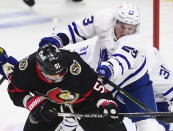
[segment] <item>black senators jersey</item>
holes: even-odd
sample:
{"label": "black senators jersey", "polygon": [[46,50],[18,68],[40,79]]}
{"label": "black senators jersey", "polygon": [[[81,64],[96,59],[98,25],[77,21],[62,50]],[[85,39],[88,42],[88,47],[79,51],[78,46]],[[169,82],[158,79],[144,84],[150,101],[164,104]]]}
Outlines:
{"label": "black senators jersey", "polygon": [[74,52],[70,52],[65,50],[61,50],[63,57],[67,60],[68,70],[63,79],[61,82],[54,83],[47,80],[43,75],[36,61],[36,53],[34,53],[27,57],[21,60],[14,70],[10,77],[10,81],[11,81],[8,87],[8,91],[11,98],[15,105],[19,106],[24,107],[23,102],[26,96],[31,95],[41,95],[46,97],[50,100],[58,104],[67,104],[65,103],[74,104],[78,104],[88,100],[96,100],[101,98],[99,97],[106,97],[107,99],[107,90],[103,87],[101,83],[98,79],[98,75],[95,72],[88,64],[83,61],[79,54],[78,54]]}

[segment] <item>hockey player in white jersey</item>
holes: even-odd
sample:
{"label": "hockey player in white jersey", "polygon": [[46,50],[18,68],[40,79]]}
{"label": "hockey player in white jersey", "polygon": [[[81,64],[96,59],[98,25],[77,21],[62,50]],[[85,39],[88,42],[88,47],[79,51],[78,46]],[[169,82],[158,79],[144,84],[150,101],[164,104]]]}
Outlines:
{"label": "hockey player in white jersey", "polygon": [[[149,70],[150,78],[153,82],[154,92],[157,105],[158,111],[161,112],[173,112],[173,102],[172,104],[173,98],[173,73],[168,66],[164,60],[163,56],[162,55],[156,48],[149,46],[147,48],[147,52],[148,58],[147,56],[149,63]],[[169,131],[170,127],[170,125],[165,123],[160,122],[163,124],[166,129],[166,131]],[[169,117],[166,117],[168,118],[162,118],[163,121],[168,121],[168,122],[173,118]]]}
{"label": "hockey player in white jersey", "polygon": [[[51,37],[44,37],[40,43],[40,46],[43,46],[45,42],[50,41],[56,45],[56,46],[61,47],[65,46],[70,43],[75,43],[92,38],[97,35],[97,44],[92,46],[96,48],[91,50],[99,52],[99,57],[93,57],[98,59],[96,64],[93,64],[95,69],[97,68],[97,65],[99,65],[99,72],[101,73],[104,66],[105,68],[105,72],[108,68],[108,73],[104,73],[106,77],[111,79],[115,78],[115,82],[121,87],[134,86],[133,91],[131,92],[134,96],[138,96],[141,101],[142,101],[154,111],[158,111],[156,109],[154,98],[152,92],[152,87],[148,86],[150,90],[145,89],[145,90],[139,90],[142,92],[132,92],[139,86],[143,86],[147,83],[144,83],[143,79],[147,78],[146,70],[145,65],[146,60],[144,56],[140,53],[141,47],[139,50],[141,42],[133,42],[138,45],[134,45],[130,46],[130,42],[124,43],[125,38],[119,39],[124,36],[126,37],[129,35],[127,40],[131,39],[132,34],[136,34],[139,30],[140,20],[140,15],[138,9],[135,5],[127,3],[123,3],[118,9],[119,10],[110,9],[102,11],[88,17],[73,22],[67,26],[62,31],[55,33],[55,36]],[[146,131],[151,129],[156,130],[164,130],[157,122],[155,119],[148,119],[142,120],[137,119],[133,122],[136,122],[137,128],[138,131]],[[125,100],[129,103],[128,107],[132,112],[137,111],[142,111],[130,102],[131,101]],[[117,53],[120,51],[124,52],[131,54],[131,57],[136,57],[135,61]],[[86,49],[91,47],[87,46],[83,47],[80,53],[86,54]],[[135,80],[142,81],[140,84],[135,84]],[[130,92],[131,88],[125,88]],[[119,46],[118,42],[120,42],[122,47]],[[139,46],[137,49],[138,51],[136,52],[136,46]],[[148,93],[145,94],[143,93],[144,91]],[[86,60],[89,64],[91,62]],[[140,58],[136,56],[141,56]],[[132,37],[136,37],[135,35]]]}

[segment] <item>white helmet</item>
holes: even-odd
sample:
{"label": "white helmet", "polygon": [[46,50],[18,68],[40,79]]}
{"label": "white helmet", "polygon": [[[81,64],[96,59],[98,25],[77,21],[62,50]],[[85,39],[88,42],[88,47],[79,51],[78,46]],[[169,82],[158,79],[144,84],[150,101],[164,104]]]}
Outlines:
{"label": "white helmet", "polygon": [[140,22],[140,14],[139,10],[137,6],[131,3],[125,2],[123,2],[119,8],[118,7],[116,19],[124,23],[135,25],[139,24]]}

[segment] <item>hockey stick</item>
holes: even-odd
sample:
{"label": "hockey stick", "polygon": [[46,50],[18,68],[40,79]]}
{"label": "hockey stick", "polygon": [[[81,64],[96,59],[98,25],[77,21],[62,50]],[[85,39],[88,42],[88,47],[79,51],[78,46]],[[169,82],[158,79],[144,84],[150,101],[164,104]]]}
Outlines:
{"label": "hockey stick", "polygon": [[3,76],[0,80],[0,86],[2,84],[5,79]]}
{"label": "hockey stick", "polygon": [[108,84],[114,88],[124,96],[140,107],[144,110],[148,112],[154,112],[152,110],[141,102],[139,101],[134,97],[123,89],[121,88],[120,87],[109,80],[107,78],[100,76],[103,81]]}
{"label": "hockey stick", "polygon": [[[129,117],[151,117],[162,116],[173,117],[173,112],[145,112],[147,113],[142,112],[138,112],[136,113],[119,113],[120,116]],[[100,114],[98,114],[96,113],[97,114],[92,113],[86,114],[70,113],[57,113],[54,115],[61,117],[77,117],[92,118],[103,118],[107,115]]]}

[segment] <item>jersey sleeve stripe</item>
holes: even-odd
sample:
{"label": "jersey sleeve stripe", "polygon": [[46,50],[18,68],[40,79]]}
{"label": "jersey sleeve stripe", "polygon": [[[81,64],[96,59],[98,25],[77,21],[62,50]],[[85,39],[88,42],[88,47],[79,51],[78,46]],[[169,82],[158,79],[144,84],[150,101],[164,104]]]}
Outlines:
{"label": "jersey sleeve stripe", "polygon": [[173,91],[173,87],[169,89],[169,90],[162,94],[164,96],[165,96],[172,92]]}
{"label": "jersey sleeve stripe", "polygon": [[138,69],[133,73],[131,74],[120,83],[119,86],[121,86],[127,81],[136,75],[141,72],[141,70],[145,67],[146,63],[146,57],[143,63],[139,68],[140,69]]}
{"label": "jersey sleeve stripe", "polygon": [[72,28],[71,25],[68,25],[68,28],[70,32],[72,39],[73,43],[76,43],[76,41],[74,33]]}
{"label": "jersey sleeve stripe", "polygon": [[77,27],[75,22],[72,22],[72,24],[74,28],[75,33],[84,40],[88,40],[87,39],[79,34]]}
{"label": "jersey sleeve stripe", "polygon": [[115,58],[115,60],[117,60],[122,70],[122,74],[121,72],[122,76],[124,73],[124,68],[122,64],[119,60]]}
{"label": "jersey sleeve stripe", "polygon": [[127,58],[123,55],[121,54],[116,54],[112,55],[115,57],[119,57],[125,60],[127,64],[129,70],[131,67],[131,65]]}

